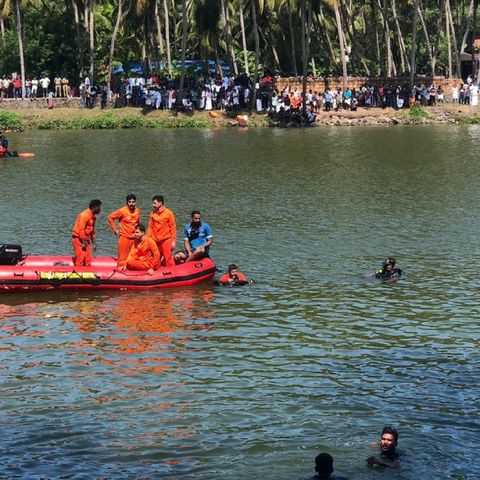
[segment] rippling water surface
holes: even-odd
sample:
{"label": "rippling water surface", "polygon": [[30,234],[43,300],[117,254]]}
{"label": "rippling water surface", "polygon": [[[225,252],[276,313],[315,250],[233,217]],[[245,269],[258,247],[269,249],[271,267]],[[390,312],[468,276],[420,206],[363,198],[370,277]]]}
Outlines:
{"label": "rippling water surface", "polygon": [[[480,131],[478,127],[441,127],[284,130],[29,132],[9,137],[13,149],[38,153],[36,159],[0,160],[2,193],[1,242],[21,243],[25,252],[35,254],[70,253],[70,232],[76,215],[97,196],[104,201],[97,229],[99,254],[114,254],[116,242],[106,223],[106,215],[123,204],[126,192],[135,191],[146,220],[152,195],[161,192],[176,215],[180,230],[193,208],[199,208],[215,231],[214,258],[222,272],[233,261],[257,283],[240,289],[220,288],[207,283],[180,290],[146,292],[2,294],[0,298],[0,478],[46,478],[283,479],[296,479],[313,474],[313,460],[318,451],[328,451],[335,456],[336,473],[355,479],[480,479],[477,448],[480,442],[479,261]],[[365,459],[374,452],[368,445],[387,423],[399,427],[403,469],[383,472],[366,468]],[[406,277],[396,283],[377,283],[363,276],[377,269],[386,255],[395,255]]]}

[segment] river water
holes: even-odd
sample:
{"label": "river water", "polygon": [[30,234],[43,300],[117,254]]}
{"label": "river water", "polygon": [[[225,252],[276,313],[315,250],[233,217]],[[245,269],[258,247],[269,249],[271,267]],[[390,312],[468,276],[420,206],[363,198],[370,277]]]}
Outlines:
{"label": "river water", "polygon": [[[192,209],[199,209],[214,231],[213,257],[221,272],[234,261],[256,284],[232,290],[207,283],[184,289],[147,292],[4,294],[0,297],[0,478],[223,479],[296,479],[314,474],[314,456],[322,450],[334,455],[336,472],[351,479],[479,479],[478,448],[480,441],[479,266],[480,127],[428,126],[285,130],[173,130],[30,132],[9,135],[12,149],[36,152],[36,159],[0,159],[1,198],[1,242],[20,243],[29,254],[69,254],[71,229],[76,215],[95,197],[104,202],[97,224],[98,254],[114,255],[117,241],[105,223],[107,214],[123,204],[126,193],[135,192],[146,221],[152,195],[162,193],[177,218],[179,234]],[[399,428],[402,470],[389,472],[366,468],[365,459],[376,452],[369,445],[388,423]],[[380,283],[363,277],[379,268],[385,256],[394,255],[406,276],[396,283]]]}

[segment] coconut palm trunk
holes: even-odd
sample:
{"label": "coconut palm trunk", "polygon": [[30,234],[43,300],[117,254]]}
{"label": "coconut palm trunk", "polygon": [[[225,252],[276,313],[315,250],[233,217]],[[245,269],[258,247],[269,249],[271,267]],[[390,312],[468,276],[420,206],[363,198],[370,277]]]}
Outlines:
{"label": "coconut palm trunk", "polygon": [[256,0],[250,0],[251,7],[251,11],[253,27],[254,32],[255,50],[255,59],[254,76],[252,84],[251,109],[255,109],[256,101],[256,84],[258,76],[259,68],[260,47],[259,42],[259,38],[257,18],[257,13]]}
{"label": "coconut palm trunk", "polygon": [[177,96],[176,105],[177,109],[181,108],[183,97],[184,84],[185,74],[186,46],[187,34],[187,26],[188,22],[187,15],[187,0],[182,0],[182,27],[181,50],[181,64],[180,79],[179,88]]}
{"label": "coconut palm trunk", "polygon": [[344,92],[347,88],[348,78],[347,63],[345,47],[345,40],[341,18],[339,7],[339,0],[334,0],[333,4],[336,21],[341,57],[342,67],[342,75],[343,77],[342,82],[342,86]]}
{"label": "coconut palm trunk", "polygon": [[239,18],[241,30],[242,38],[242,45],[244,60],[245,69],[245,73],[249,76],[249,68],[248,61],[247,46],[246,42],[245,25],[243,11],[243,4],[241,1],[239,4]]}
{"label": "coconut palm trunk", "polygon": [[22,21],[20,5],[20,0],[15,0],[16,22],[17,36],[18,40],[19,52],[20,65],[21,77],[21,86],[22,98],[25,98],[25,68],[24,51],[22,25]]}
{"label": "coconut palm trunk", "polygon": [[170,26],[169,18],[169,14],[167,0],[163,0],[164,15],[165,25],[165,35],[167,59],[167,67],[169,76],[171,76],[172,72],[171,56],[170,35],[170,31],[169,24]]}
{"label": "coconut palm trunk", "polygon": [[108,65],[107,78],[107,106],[111,105],[110,104],[111,98],[111,91],[110,87],[112,72],[113,61],[115,48],[115,44],[123,14],[123,0],[118,0],[117,15],[116,21],[114,27],[110,44],[109,61]]}
{"label": "coconut palm trunk", "polygon": [[417,32],[418,14],[419,0],[415,0],[414,9],[413,19],[412,24],[412,45],[410,61],[410,86],[413,87],[414,85],[416,70],[416,46]]}

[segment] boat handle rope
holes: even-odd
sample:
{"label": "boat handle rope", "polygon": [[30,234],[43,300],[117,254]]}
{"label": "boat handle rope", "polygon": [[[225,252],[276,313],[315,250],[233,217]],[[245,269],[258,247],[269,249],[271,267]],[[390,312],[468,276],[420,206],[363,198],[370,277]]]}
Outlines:
{"label": "boat handle rope", "polygon": [[[60,279],[48,279],[47,283],[55,287],[61,286],[64,283],[71,278],[71,276],[75,275],[79,278],[87,283],[92,286],[97,286],[102,284],[108,281],[113,277],[116,272],[115,268],[109,277],[103,280],[100,277],[96,280],[89,281],[89,279],[83,278],[81,272],[76,272],[78,271],[72,270],[69,275],[64,278]],[[40,274],[37,270],[35,272],[40,279]]]}

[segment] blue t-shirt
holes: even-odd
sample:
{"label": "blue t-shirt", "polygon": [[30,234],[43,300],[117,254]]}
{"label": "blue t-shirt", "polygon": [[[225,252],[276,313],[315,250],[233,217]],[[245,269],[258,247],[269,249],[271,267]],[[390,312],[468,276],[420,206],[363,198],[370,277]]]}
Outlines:
{"label": "blue t-shirt", "polygon": [[184,230],[184,239],[189,241],[192,248],[194,250],[204,245],[208,240],[212,238],[212,231],[210,226],[206,223],[201,222],[199,228],[192,228],[192,224],[186,224]]}

